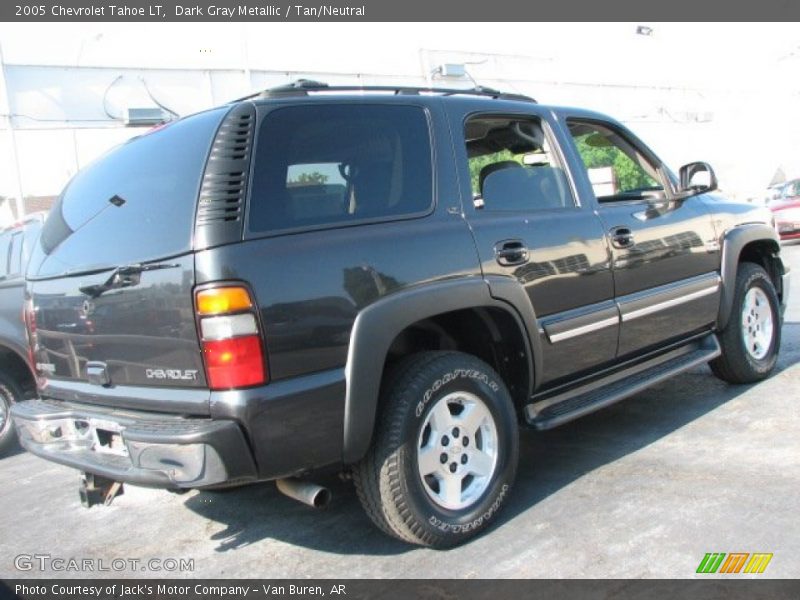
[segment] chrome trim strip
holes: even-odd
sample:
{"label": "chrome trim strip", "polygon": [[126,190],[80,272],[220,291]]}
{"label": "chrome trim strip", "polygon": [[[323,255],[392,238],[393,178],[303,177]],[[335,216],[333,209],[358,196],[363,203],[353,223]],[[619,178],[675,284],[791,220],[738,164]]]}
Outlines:
{"label": "chrome trim strip", "polygon": [[624,322],[645,316],[683,304],[702,297],[716,293],[719,289],[719,279],[714,285],[685,295],[680,297],[668,300],[626,313],[622,312],[622,321]]}
{"label": "chrome trim strip", "polygon": [[620,321],[619,316],[615,316],[609,318],[555,334],[548,335],[550,342],[554,343],[596,331],[613,325],[617,325]]}

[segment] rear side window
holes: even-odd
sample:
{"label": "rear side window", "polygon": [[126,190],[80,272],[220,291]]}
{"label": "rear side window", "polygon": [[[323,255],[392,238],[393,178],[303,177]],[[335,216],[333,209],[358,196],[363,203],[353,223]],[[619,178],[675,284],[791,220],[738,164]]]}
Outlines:
{"label": "rear side window", "polygon": [[[42,241],[32,257],[32,271],[39,277],[103,267],[112,267],[158,259],[183,253],[191,249],[194,221],[200,183],[212,140],[227,109],[215,109],[179,121],[134,139],[114,149],[78,173],[68,185],[49,217],[42,232]],[[52,255],[48,261],[42,254]],[[36,261],[40,267],[33,271]]]}
{"label": "rear side window", "polygon": [[249,208],[248,230],[253,233],[352,223],[367,220],[417,215],[427,212],[432,204],[432,157],[428,121],[421,107],[380,105],[348,105],[308,105],[276,109],[268,114],[260,128]]}
{"label": "rear side window", "polygon": [[485,212],[504,211],[537,211],[575,207],[568,181],[539,118],[526,118],[506,117],[494,114],[473,118],[465,124],[465,136],[474,207]]}

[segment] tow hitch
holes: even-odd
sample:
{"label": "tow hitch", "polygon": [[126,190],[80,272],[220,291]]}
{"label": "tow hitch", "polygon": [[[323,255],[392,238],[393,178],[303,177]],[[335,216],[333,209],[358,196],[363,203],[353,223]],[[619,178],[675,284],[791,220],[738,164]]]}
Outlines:
{"label": "tow hitch", "polygon": [[123,494],[124,492],[122,483],[100,476],[89,473],[81,472],[79,482],[79,494],[82,505],[87,508],[98,505],[110,506],[114,499],[118,496]]}

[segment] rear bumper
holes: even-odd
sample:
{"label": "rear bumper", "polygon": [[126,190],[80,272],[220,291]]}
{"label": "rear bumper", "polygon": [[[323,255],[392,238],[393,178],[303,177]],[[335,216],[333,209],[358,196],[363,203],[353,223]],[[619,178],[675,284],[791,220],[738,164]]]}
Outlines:
{"label": "rear bumper", "polygon": [[256,479],[256,469],[252,454],[242,431],[235,421],[167,416],[158,414],[116,410],[59,401],[36,399],[15,404],[11,412],[21,443],[25,449],[42,458],[117,481],[162,488],[191,488],[212,486],[228,482],[244,482]]}

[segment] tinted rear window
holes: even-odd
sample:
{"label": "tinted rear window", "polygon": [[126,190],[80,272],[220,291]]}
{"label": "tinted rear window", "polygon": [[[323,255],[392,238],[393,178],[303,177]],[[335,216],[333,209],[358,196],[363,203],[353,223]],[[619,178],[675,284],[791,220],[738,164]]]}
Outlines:
{"label": "tinted rear window", "polygon": [[[190,250],[200,181],[213,137],[227,109],[222,108],[192,116],[132,140],[114,149],[78,173],[67,186],[44,226],[41,239],[32,259],[31,274],[42,276],[143,262],[180,254]],[[48,260],[43,254],[51,254]]]}
{"label": "tinted rear window", "polygon": [[344,104],[340,105],[307,105],[276,109],[268,114],[260,127],[249,207],[248,228],[252,233],[351,223],[367,220],[414,215],[426,212],[432,206],[432,159],[428,122],[423,108],[410,106]]}

